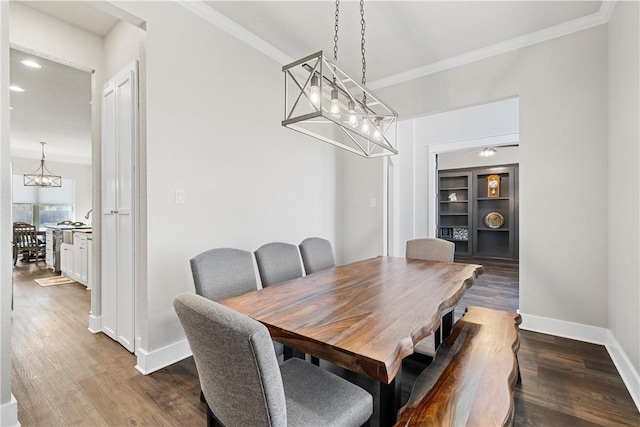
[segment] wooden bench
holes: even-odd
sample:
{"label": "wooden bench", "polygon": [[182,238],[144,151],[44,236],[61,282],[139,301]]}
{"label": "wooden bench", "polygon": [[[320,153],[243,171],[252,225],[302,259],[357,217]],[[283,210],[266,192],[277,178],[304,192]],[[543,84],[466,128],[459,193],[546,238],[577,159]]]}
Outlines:
{"label": "wooden bench", "polygon": [[514,420],[513,386],[520,378],[517,356],[519,346],[518,329],[521,319],[519,314],[499,311],[480,307],[470,306],[464,316],[455,324],[452,332],[438,349],[434,362],[426,368],[416,381],[408,402],[401,410],[396,427],[423,426],[496,426],[512,425]]}

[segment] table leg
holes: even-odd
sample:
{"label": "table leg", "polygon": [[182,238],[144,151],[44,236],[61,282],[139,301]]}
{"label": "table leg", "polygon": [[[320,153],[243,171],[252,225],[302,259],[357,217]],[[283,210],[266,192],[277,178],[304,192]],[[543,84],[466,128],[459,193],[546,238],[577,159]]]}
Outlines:
{"label": "table leg", "polygon": [[442,319],[442,340],[446,339],[451,333],[453,328],[454,310],[451,310],[451,311],[445,314]]}
{"label": "table leg", "polygon": [[379,410],[379,423],[380,427],[393,426],[397,419],[397,413],[400,408],[401,398],[401,385],[402,367],[400,367],[396,376],[393,381],[389,384],[380,383]]}
{"label": "table leg", "polygon": [[304,359],[305,359],[305,354],[302,352],[288,346],[284,346],[284,360],[287,360],[293,357]]}

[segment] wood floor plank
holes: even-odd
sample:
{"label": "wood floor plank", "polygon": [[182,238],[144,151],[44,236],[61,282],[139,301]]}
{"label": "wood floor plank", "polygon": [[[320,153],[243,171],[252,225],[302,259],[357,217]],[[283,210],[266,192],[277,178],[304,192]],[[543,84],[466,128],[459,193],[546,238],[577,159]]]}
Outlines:
{"label": "wood floor plank", "polygon": [[[190,357],[145,377],[135,369],[136,357],[103,334],[92,334],[87,329],[91,294],[80,284],[40,287],[32,279],[54,276],[41,262],[39,266],[19,262],[14,271],[14,304],[12,337],[13,367],[12,391],[18,402],[18,416],[22,426],[202,426],[206,424],[205,407],[199,400],[199,383],[194,361]],[[515,388],[515,426],[640,426],[640,415],[604,347],[597,345],[521,330],[519,357],[522,380]],[[515,312],[518,308],[519,281],[517,261],[464,258],[463,262],[483,264],[486,271],[465,294],[455,310],[455,317],[459,318],[468,304]],[[406,402],[413,382],[426,366],[416,361],[404,360],[403,365],[402,398]],[[349,373],[349,379],[377,394],[376,383]],[[371,426],[377,426],[375,416]]]}

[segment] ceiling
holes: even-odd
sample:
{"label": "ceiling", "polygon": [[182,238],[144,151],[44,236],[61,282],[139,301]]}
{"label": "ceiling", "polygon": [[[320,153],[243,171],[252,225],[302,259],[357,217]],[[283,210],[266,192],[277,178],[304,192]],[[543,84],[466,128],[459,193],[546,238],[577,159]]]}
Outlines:
{"label": "ceiling", "polygon": [[[367,82],[371,84],[378,80],[463,55],[596,13],[600,10],[601,1],[367,1],[365,5]],[[87,73],[45,60],[39,60],[44,66],[39,70],[28,69],[19,63],[20,52],[11,51],[11,81],[23,83],[27,92],[19,94],[11,92],[11,133],[12,155],[39,158],[39,140],[47,141],[47,160],[63,155],[70,161],[90,162],[90,122],[75,125],[77,119],[89,120],[90,82]],[[335,14],[335,1],[320,1],[210,1],[191,3],[234,21],[244,33],[251,33],[295,60],[322,49],[332,58]],[[30,1],[21,3],[100,36],[106,35],[117,23],[117,19],[92,6],[91,2],[71,1]],[[360,45],[360,20],[359,1],[343,0],[340,5],[338,64],[354,77],[359,78],[362,72]]]}
{"label": "ceiling", "polygon": [[[598,12],[601,1],[366,1],[364,8],[366,25],[365,42],[368,82],[440,61]],[[320,50],[333,58],[335,2],[331,1],[205,1],[208,5],[291,57],[295,60]],[[338,63],[354,77],[361,76],[360,27],[359,1],[344,1],[340,3],[339,24]]]}
{"label": "ceiling", "polygon": [[[87,164],[91,164],[91,77],[89,73],[13,49],[11,49],[10,62],[10,83],[22,87],[26,92],[10,92],[11,111],[10,109],[11,149],[12,156],[39,159],[41,155],[40,141],[46,142],[45,153],[47,160]],[[39,69],[29,68],[20,62],[25,59],[33,60],[43,67]],[[38,165],[34,163],[34,171]]]}

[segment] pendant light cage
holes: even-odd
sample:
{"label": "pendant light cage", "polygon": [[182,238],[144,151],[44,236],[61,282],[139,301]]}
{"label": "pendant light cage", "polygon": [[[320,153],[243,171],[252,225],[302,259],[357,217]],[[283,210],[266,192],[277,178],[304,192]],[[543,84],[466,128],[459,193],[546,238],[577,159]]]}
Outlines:
{"label": "pendant light cage", "polygon": [[40,162],[40,166],[37,170],[30,174],[24,174],[23,179],[24,186],[49,187],[61,187],[62,177],[54,174],[48,170],[45,164],[44,146],[46,142],[41,142],[42,146],[42,157]]}
{"label": "pendant light cage", "polygon": [[319,52],[313,54],[282,67],[285,77],[285,101],[284,118],[282,125],[365,157],[379,157],[397,154],[397,113],[364,86],[351,79],[337,64]]}

